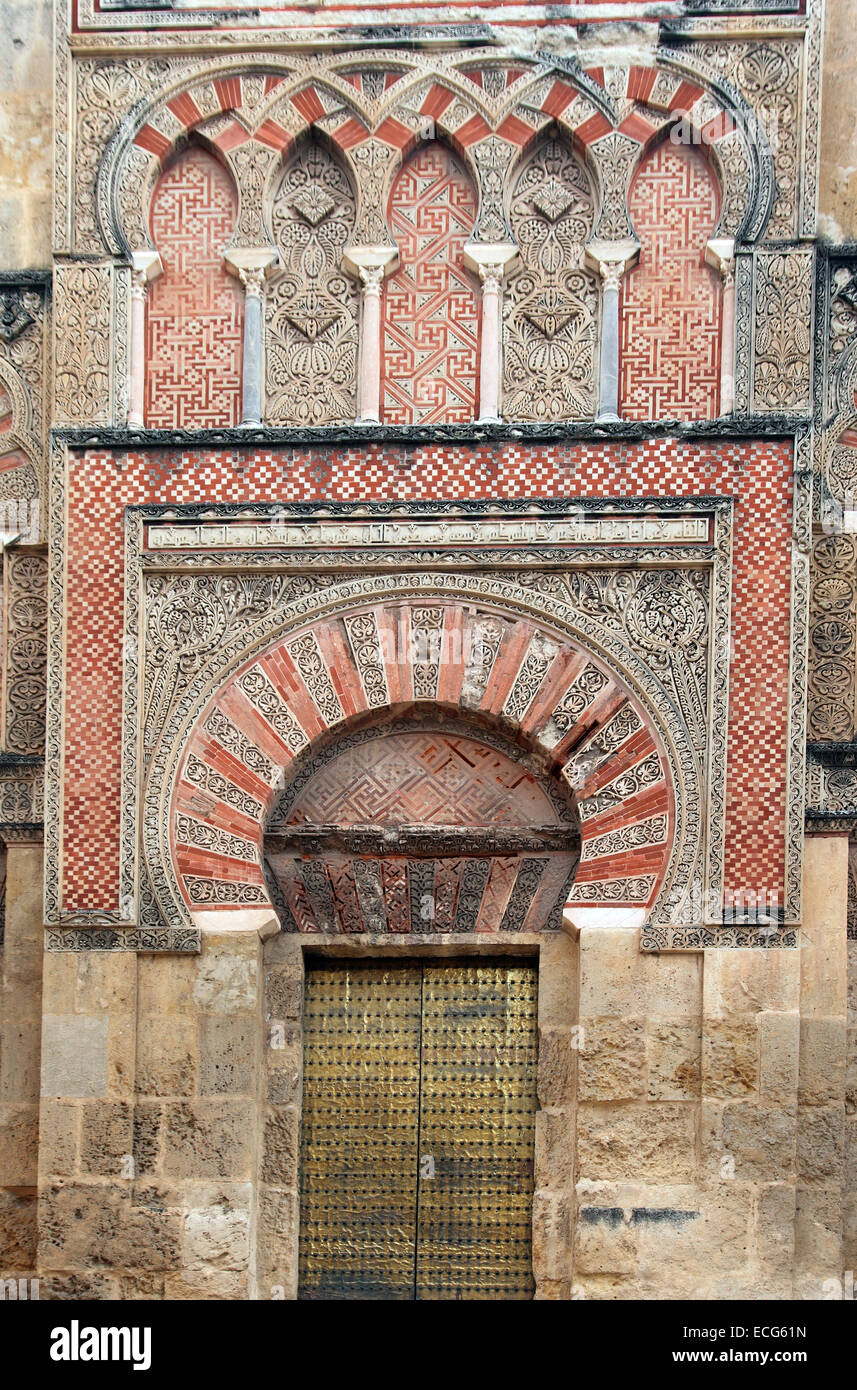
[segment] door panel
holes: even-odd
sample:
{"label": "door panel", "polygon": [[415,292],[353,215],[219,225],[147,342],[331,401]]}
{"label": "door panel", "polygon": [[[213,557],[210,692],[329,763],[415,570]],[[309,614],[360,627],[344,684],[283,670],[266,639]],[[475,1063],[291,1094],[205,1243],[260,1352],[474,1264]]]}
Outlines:
{"label": "door panel", "polygon": [[532,1162],[536,1101],[536,1026],[537,976],[533,966],[486,963],[424,966],[416,1296],[420,1299],[531,1299],[533,1292],[531,1245],[533,1173]]}
{"label": "door panel", "polygon": [[401,965],[324,963],[306,971],[304,1105],[301,1156],[300,1298],[329,1299],[530,1299],[533,1292],[531,1249],[532,1163],[536,1104],[537,970],[524,962],[482,960]]}
{"label": "door panel", "polygon": [[305,997],[305,1050],[301,1158],[300,1298],[412,1300],[415,1251],[421,1000],[420,966],[354,966],[336,963],[307,970]]}

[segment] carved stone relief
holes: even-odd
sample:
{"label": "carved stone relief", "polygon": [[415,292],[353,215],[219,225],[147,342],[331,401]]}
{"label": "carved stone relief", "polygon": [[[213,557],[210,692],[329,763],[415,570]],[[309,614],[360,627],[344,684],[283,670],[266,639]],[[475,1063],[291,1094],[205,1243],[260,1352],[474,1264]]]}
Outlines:
{"label": "carved stone relief", "polygon": [[540,147],[520,172],[512,191],[510,221],[512,235],[520,250],[521,266],[508,280],[503,302],[504,395],[503,410],[508,419],[549,420],[594,416],[599,289],[584,264],[584,246],[591,234],[594,214],[593,198],[588,176],[578,160],[556,139]]}
{"label": "carved stone relief", "polygon": [[808,703],[808,736],[815,740],[851,740],[857,727],[857,538],[849,535],[819,537],[812,548],[811,597],[809,634],[810,648]]}
{"label": "carved stone relief", "polygon": [[111,418],[111,358],[113,275],[111,265],[79,264],[61,264],[56,266],[54,276],[54,299],[55,421],[60,424],[107,424]]}
{"label": "carved stone relief", "polygon": [[351,239],[356,215],[355,200],[346,176],[328,153],[313,145],[287,167],[273,200],[272,224],[282,268],[272,278],[266,296],[266,419],[270,424],[319,425],[353,420],[356,412],[358,289],[342,268],[343,251]]}
{"label": "carved stone relief", "polygon": [[47,556],[43,553],[12,548],[4,551],[3,584],[4,618],[2,740],[5,751],[18,754],[39,754],[44,751],[46,708],[47,606]]}
{"label": "carved stone relief", "polygon": [[813,254],[811,250],[759,251],[756,255],[756,322],[754,342],[754,405],[760,411],[808,410],[811,404],[812,315],[813,309]]}
{"label": "carved stone relief", "polygon": [[1,529],[28,544],[41,540],[40,519],[46,480],[45,440],[46,434],[46,382],[48,375],[48,309],[46,287],[27,282],[23,276],[21,283],[0,284],[0,506],[3,516]]}

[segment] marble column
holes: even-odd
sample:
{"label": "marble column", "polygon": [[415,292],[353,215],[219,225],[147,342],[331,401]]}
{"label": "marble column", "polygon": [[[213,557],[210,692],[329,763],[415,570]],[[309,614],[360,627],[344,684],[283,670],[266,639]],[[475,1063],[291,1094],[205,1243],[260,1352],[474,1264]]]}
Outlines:
{"label": "marble column", "polygon": [[245,292],[242,371],[242,406],[240,423],[242,427],[259,427],[262,421],[263,383],[263,314],[265,278],[268,270],[277,260],[277,251],[271,247],[247,247],[229,249],[225,257],[227,268],[240,280]]}
{"label": "marble column", "polygon": [[146,370],[146,307],[149,283],[161,273],[163,269],[158,252],[137,252],[132,254],[130,320],[128,406],[127,425],[132,428],[143,428],[144,422]]}
{"label": "marble column", "polygon": [[599,405],[597,419],[601,421],[618,421],[620,347],[619,318],[619,289],[623,274],[635,261],[639,253],[639,244],[629,239],[613,243],[596,239],[586,247],[586,264],[600,276],[602,284],[601,325],[599,376]]}
{"label": "marble column", "polygon": [[362,266],[359,271],[362,288],[362,320],[359,395],[359,422],[380,423],[381,313],[381,290],[384,273],[383,266]]}
{"label": "marble column", "polygon": [[344,255],[345,268],[360,281],[362,287],[357,424],[375,424],[380,422],[380,391],[382,350],[381,333],[381,293],[384,277],[394,269],[398,262],[398,251],[396,245],[349,246]]}
{"label": "marble column", "polygon": [[598,418],[602,420],[618,420],[619,370],[619,288],[624,269],[624,261],[605,261],[600,264],[602,287],[601,346],[599,380],[599,405]]}
{"label": "marble column", "polygon": [[721,314],[721,363],[719,412],[721,416],[734,413],[735,389],[735,274],[734,239],[714,238],[707,243],[705,253],[706,262],[720,273],[722,289]]}
{"label": "marble column", "polygon": [[511,243],[468,243],[464,248],[465,265],[478,273],[482,285],[480,355],[479,421],[485,423],[498,422],[501,418],[502,344],[502,286],[504,274],[516,262],[517,246]]}
{"label": "marble column", "polygon": [[262,407],[262,310],[265,273],[264,269],[242,269],[239,274],[245,293],[242,377],[242,426],[260,426]]}

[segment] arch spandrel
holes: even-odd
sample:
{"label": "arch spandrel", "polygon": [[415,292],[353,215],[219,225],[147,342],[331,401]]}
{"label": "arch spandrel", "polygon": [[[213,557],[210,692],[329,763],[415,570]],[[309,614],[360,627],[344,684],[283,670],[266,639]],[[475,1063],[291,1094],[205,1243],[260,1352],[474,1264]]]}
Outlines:
{"label": "arch spandrel", "polygon": [[537,615],[502,606],[469,605],[466,596],[433,592],[397,603],[343,604],[308,626],[294,626],[195,695],[193,713],[155,757],[146,798],[148,825],[144,833],[149,873],[163,910],[188,922],[214,915],[224,927],[271,919],[273,907],[263,861],[263,835],[283,786],[332,740],[401,715],[463,720],[482,738],[503,737],[544,776],[559,782],[580,818],[580,860],[568,904],[579,923],[642,922],[669,887],[675,896],[677,863],[686,878],[687,853],[678,854],[688,820],[688,786],[676,782],[677,751],[670,746],[665,724],[634,681],[624,681],[607,653],[589,650],[586,641],[547,627]]}

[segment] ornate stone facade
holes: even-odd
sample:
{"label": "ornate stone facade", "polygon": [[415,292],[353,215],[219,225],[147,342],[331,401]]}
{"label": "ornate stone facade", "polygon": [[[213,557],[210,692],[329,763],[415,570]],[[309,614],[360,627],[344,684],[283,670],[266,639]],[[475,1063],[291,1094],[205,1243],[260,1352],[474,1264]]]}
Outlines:
{"label": "ornate stone facade", "polygon": [[3,547],[0,874],[3,883],[0,1272],[39,1273],[43,1297],[294,1298],[299,1288],[304,962],[528,955],[539,970],[539,1010],[527,1046],[541,1065],[523,1227],[538,1298],[816,1298],[856,1260],[852,1078],[857,799],[857,259],[852,245],[817,240],[822,11],[819,0],[627,6],[631,24],[530,4],[509,27],[482,1],[464,11],[258,9],[56,1],[53,264],[0,267],[0,526]]}

